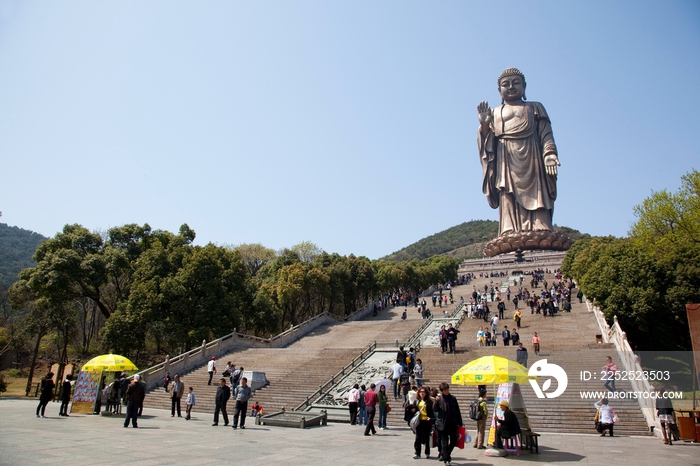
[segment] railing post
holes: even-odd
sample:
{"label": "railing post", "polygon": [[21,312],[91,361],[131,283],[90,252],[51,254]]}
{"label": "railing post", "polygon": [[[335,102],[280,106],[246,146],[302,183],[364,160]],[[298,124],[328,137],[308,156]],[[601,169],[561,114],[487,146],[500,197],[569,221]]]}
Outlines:
{"label": "railing post", "polygon": [[167,354],[164,363],[164,373],[165,373],[169,372],[170,368],[170,356],[168,355]]}
{"label": "railing post", "polygon": [[202,341],[201,352],[203,360],[207,355],[206,348],[206,340],[204,340]]}

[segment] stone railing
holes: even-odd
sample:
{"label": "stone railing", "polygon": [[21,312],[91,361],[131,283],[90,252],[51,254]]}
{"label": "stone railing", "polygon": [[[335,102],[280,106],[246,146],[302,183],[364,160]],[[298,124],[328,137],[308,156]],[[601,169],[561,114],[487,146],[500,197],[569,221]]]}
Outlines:
{"label": "stone railing", "polygon": [[[602,335],[603,342],[614,344],[624,370],[628,372],[643,371],[639,358],[632,349],[627,339],[626,333],[621,328],[617,316],[614,316],[614,322],[612,326],[609,326],[602,311],[587,300],[586,303],[588,310],[594,314]],[[653,431],[656,436],[661,436],[660,424],[656,416],[655,399],[639,396],[637,400],[649,427],[654,427]],[[647,380],[635,380],[634,378],[630,381],[633,391],[649,393],[655,390]]]}
{"label": "stone railing", "polygon": [[155,387],[161,382],[167,372],[176,373],[183,373],[201,366],[214,356],[218,357],[236,348],[277,348],[286,346],[305,335],[319,326],[330,321],[338,320],[337,317],[324,312],[313,317],[277,335],[267,339],[234,331],[216,340],[209,342],[203,341],[202,345],[172,358],[166,357],[164,362],[138,372],[146,384],[148,389]]}
{"label": "stone railing", "polygon": [[305,401],[292,409],[295,411],[304,410],[315,400],[322,396],[331,389],[334,385],[348,374],[353,371],[356,366],[358,366],[372,355],[377,347],[377,342],[373,342],[366,348],[361,351],[360,354],[322,385],[313,393],[306,397]]}

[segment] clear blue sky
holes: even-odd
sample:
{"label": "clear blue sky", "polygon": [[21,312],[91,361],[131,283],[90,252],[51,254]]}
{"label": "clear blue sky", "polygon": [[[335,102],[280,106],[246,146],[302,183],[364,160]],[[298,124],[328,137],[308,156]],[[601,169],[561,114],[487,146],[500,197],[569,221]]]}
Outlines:
{"label": "clear blue sky", "polygon": [[561,163],[554,222],[596,235],[625,236],[634,220],[633,208],[654,190],[678,188],[681,175],[700,165],[697,134],[700,129],[700,1],[503,1],[499,2],[459,1],[52,1],[0,0],[0,221],[51,236],[72,222],[97,231],[132,222],[175,232],[185,222],[197,232],[197,244],[261,243],[276,250],[308,240],[327,251],[379,258],[427,236],[472,219],[498,219],[481,192],[481,171],[476,144],[478,101],[500,103],[495,80],[504,68],[514,66],[526,73],[528,99],[543,103],[551,117]]}

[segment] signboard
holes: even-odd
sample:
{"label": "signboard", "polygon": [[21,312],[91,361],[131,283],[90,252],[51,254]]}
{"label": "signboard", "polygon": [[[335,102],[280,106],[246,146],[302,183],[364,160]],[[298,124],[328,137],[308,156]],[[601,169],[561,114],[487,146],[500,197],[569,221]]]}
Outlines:
{"label": "signboard", "polygon": [[102,373],[101,371],[88,372],[84,371],[80,371],[76,382],[73,397],[73,402],[71,408],[71,413],[80,413],[93,414],[95,403],[97,401]]}

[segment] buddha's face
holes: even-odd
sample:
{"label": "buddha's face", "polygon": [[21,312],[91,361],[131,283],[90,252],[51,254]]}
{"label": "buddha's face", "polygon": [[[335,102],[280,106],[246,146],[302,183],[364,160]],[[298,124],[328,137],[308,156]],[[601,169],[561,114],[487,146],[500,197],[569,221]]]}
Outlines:
{"label": "buddha's face", "polygon": [[499,86],[499,90],[503,99],[508,102],[521,100],[525,89],[525,83],[522,77],[518,76],[506,76],[501,79]]}

